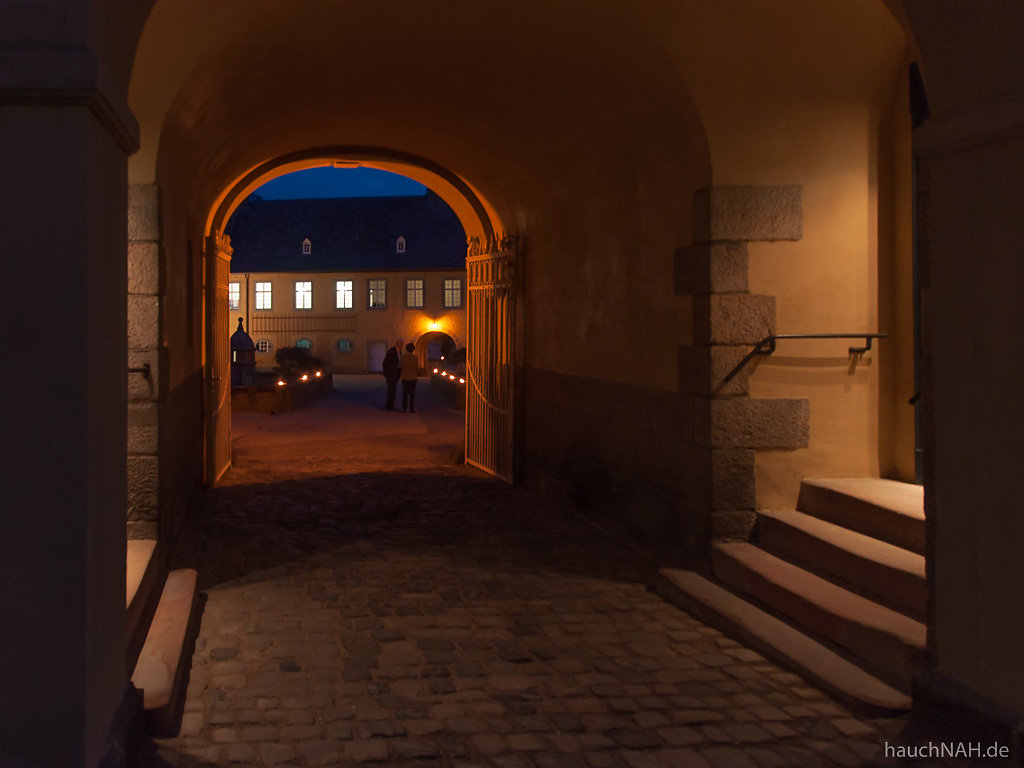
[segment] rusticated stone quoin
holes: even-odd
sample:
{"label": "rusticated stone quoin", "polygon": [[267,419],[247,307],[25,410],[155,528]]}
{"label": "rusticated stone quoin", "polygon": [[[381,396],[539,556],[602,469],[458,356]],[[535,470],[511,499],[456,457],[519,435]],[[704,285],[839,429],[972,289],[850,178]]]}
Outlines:
{"label": "rusticated stone quoin", "polygon": [[698,344],[754,344],[773,332],[775,313],[775,300],[773,296],[745,294],[734,294],[716,295],[697,296],[694,301],[694,337]]}
{"label": "rusticated stone quoin", "polygon": [[710,243],[705,242],[678,249],[675,254],[675,291],[677,295],[690,294],[744,292],[748,291],[748,251],[746,243],[732,242]]}
{"label": "rusticated stone quoin", "polygon": [[720,186],[698,191],[695,196],[695,232],[697,241],[762,241],[799,240],[802,236],[802,186]]}
{"label": "rusticated stone quoin", "polygon": [[146,294],[155,295],[159,293],[160,285],[159,247],[156,242],[146,241],[133,241],[128,243],[128,294]]}
{"label": "rusticated stone quoin", "polygon": [[755,455],[753,450],[740,448],[725,448],[711,450],[712,502],[712,508],[716,510],[754,510],[756,505]]}
{"label": "rusticated stone quoin", "polygon": [[[159,439],[159,388],[161,345],[160,323],[161,307],[160,221],[159,190],[156,185],[132,185],[128,191],[127,229],[128,235],[127,270],[127,330],[128,362],[126,372],[129,398],[127,436],[129,456],[127,460],[127,489],[130,535],[142,534],[142,527],[153,529],[159,507],[159,461],[157,455]],[[149,365],[148,376],[139,369]]]}
{"label": "rusticated stone quoin", "polygon": [[809,401],[805,399],[787,398],[765,399],[733,398],[716,398],[710,400],[708,409],[697,409],[698,416],[706,416],[709,420],[707,432],[709,443],[708,447],[721,448],[779,449],[794,449],[807,447],[809,438]]}
{"label": "rusticated stone quoin", "polygon": [[157,515],[158,503],[157,499],[158,461],[156,456],[146,455],[139,456],[129,456],[127,460],[129,519],[133,521],[140,520],[155,520]]}
{"label": "rusticated stone quoin", "polygon": [[747,352],[747,347],[731,346],[688,346],[679,348],[679,380],[681,390],[688,394],[703,395],[711,394],[722,395],[744,395],[749,393],[749,366],[744,366],[728,383],[724,382],[725,377],[731,372]]}
{"label": "rusticated stone quoin", "polygon": [[136,350],[128,349],[128,369],[141,369],[145,364],[149,366],[149,376],[136,372],[128,375],[128,402],[139,402],[155,400],[155,383],[158,379],[160,367],[160,351],[156,349],[148,349]]}
{"label": "rusticated stone quoin", "polygon": [[160,237],[159,214],[159,194],[158,187],[153,183],[143,185],[130,185],[128,192],[128,241],[158,241]]}
{"label": "rusticated stone quoin", "polygon": [[158,438],[158,407],[157,403],[133,403],[128,406],[127,413],[128,420],[127,445],[130,454],[149,454],[156,455]]}
{"label": "rusticated stone quoin", "polygon": [[715,541],[749,541],[751,537],[756,520],[756,511],[752,510],[715,510],[712,514],[712,536]]}
{"label": "rusticated stone quoin", "polygon": [[142,295],[130,295],[127,300],[128,306],[128,347],[133,350],[144,349],[151,349],[157,346],[155,342],[159,337],[159,300],[158,296]]}

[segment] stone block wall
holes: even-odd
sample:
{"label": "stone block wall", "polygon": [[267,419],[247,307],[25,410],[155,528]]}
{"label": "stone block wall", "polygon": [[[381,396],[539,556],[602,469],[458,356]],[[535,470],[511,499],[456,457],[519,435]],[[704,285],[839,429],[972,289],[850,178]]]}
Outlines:
{"label": "stone block wall", "polygon": [[525,482],[545,494],[559,498],[611,532],[639,540],[643,548],[656,553],[662,562],[682,564],[685,560],[703,556],[708,542],[707,450],[694,445],[693,416],[689,398],[676,392],[526,367],[523,373],[525,430],[530,438],[525,444]]}
{"label": "stone block wall", "polygon": [[161,369],[160,336],[160,304],[161,282],[159,196],[156,185],[136,185],[129,188],[128,209],[128,286],[127,309],[128,358],[127,449],[127,523],[129,538],[156,538],[159,503],[159,385]]}
{"label": "stone block wall", "polygon": [[709,451],[710,535],[715,540],[749,539],[756,515],[755,451],[762,450],[806,448],[809,438],[809,402],[804,399],[753,399],[749,397],[750,365],[740,370],[728,382],[724,381],[752,347],[775,330],[775,299],[769,296],[751,294],[748,289],[749,241],[799,240],[802,232],[801,187],[725,186],[700,190],[695,196],[695,245],[679,249],[676,254],[676,293],[693,295],[694,344],[679,351],[680,389],[693,397],[694,446]]}

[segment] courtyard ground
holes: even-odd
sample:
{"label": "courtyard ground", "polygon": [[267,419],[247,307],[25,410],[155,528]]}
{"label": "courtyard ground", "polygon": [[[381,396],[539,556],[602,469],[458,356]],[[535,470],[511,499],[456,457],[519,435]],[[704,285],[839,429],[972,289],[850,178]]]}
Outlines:
{"label": "courtyard ground", "polygon": [[656,564],[581,522],[569,511],[451,460],[462,438],[463,414],[436,401],[421,380],[417,414],[384,411],[381,377],[339,377],[335,392],[303,410],[281,415],[237,414],[233,423],[233,466],[193,521],[178,565],[197,568],[206,599],[179,736],[147,744],[148,766],[356,766],[650,768],[654,767],[874,766],[886,743],[896,744],[903,720],[860,718],[807,683],[660,599],[649,590]]}

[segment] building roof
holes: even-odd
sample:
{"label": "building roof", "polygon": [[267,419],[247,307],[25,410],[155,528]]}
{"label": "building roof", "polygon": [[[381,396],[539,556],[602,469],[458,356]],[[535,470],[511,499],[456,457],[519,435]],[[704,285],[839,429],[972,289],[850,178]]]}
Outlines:
{"label": "building roof", "polygon": [[[465,264],[466,237],[460,222],[450,207],[433,192],[421,196],[278,200],[249,199],[235,211],[226,228],[233,250],[231,272],[333,271],[395,269],[463,269]],[[398,238],[404,238],[404,252],[398,251]],[[308,238],[310,253],[303,253],[303,243]]]}

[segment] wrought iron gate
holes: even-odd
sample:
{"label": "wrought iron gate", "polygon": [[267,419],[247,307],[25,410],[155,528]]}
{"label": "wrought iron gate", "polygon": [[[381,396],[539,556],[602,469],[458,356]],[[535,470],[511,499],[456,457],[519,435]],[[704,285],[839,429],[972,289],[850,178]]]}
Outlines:
{"label": "wrought iron gate", "polygon": [[217,482],[230,465],[230,369],[228,291],[231,254],[230,239],[225,235],[207,237],[205,253],[205,307],[204,384],[205,454],[205,482],[211,486]]}
{"label": "wrought iron gate", "polygon": [[509,482],[515,480],[515,401],[516,335],[515,238],[505,238],[482,246],[476,239],[471,244],[467,261],[467,337],[466,462]]}

